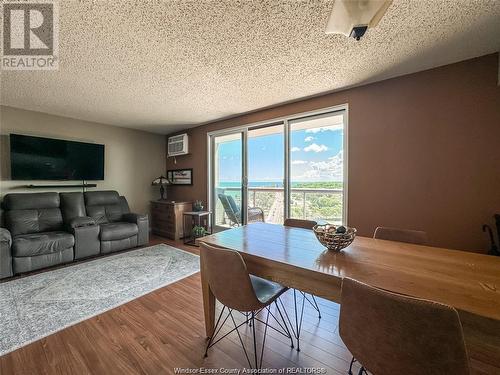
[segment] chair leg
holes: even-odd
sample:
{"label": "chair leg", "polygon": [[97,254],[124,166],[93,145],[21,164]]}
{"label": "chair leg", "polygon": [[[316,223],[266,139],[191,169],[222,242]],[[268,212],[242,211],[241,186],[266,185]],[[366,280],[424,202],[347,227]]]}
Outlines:
{"label": "chair leg", "polygon": [[[231,310],[229,310],[229,315],[230,315],[234,325],[239,339],[245,355],[249,365],[249,367],[252,367],[251,363],[246,350],[244,343],[238,330],[238,327],[235,321]],[[252,319],[254,315],[252,311]]]}
{"label": "chair leg", "polygon": [[275,303],[278,312],[282,321],[287,334],[289,336],[291,343],[291,347],[293,350],[294,346],[292,335],[289,329],[284,317],[278,304],[276,300]]}
{"label": "chair leg", "polygon": [[[267,328],[269,328],[286,337],[291,340],[291,347],[294,348],[293,339],[292,333],[290,331],[287,323],[278,304],[279,297],[274,303],[279,314],[273,314],[269,306],[265,307],[267,311],[269,316],[272,317],[279,327],[274,327],[268,323],[268,320],[264,321],[257,317],[260,311],[255,314],[255,319],[256,321],[266,325]],[[287,316],[288,321],[291,325],[288,315]],[[277,315],[279,316],[279,318],[276,316]],[[285,312],[286,315],[286,309]],[[282,304],[281,300],[280,301]]]}
{"label": "chair leg", "polygon": [[314,295],[310,295],[312,296],[313,303],[314,301],[315,309],[317,310],[318,314],[318,318],[321,319],[321,312]]}
{"label": "chair leg", "polygon": [[[271,328],[291,339],[293,348],[293,342],[292,337],[278,307],[279,312],[284,324],[284,328],[276,317],[270,310],[269,306],[249,313],[247,312],[242,313],[245,317],[245,321],[241,323],[236,323],[233,314],[233,310],[225,306],[223,306],[214,328],[214,332],[208,341],[204,356],[207,357],[209,348],[216,344],[230,334],[236,331],[241,345],[250,368],[260,369],[262,366],[264,350],[268,328]],[[239,330],[240,327],[249,323],[249,319],[252,327],[253,345],[254,354],[253,365],[249,357],[244,343]],[[260,357],[259,361],[257,349],[256,321],[262,322],[265,325]],[[231,318],[234,328],[220,337],[216,338],[229,317]],[[276,321],[283,331],[269,325],[269,317],[272,316]],[[263,321],[256,317],[263,309],[267,310],[266,320]],[[222,317],[226,308],[227,308],[228,313],[223,320]]]}
{"label": "chair leg", "polygon": [[[222,315],[226,308],[226,306],[223,306],[223,308],[220,313],[217,320],[212,336],[210,337],[208,342],[206,348],[204,356],[206,358],[208,355],[208,350],[210,347],[214,339],[218,332],[218,328]],[[227,316],[226,319],[227,321]]]}
{"label": "chair leg", "polygon": [[[299,345],[299,340],[298,335],[295,329],[294,328],[294,324],[293,324],[281,299],[280,297],[279,299],[278,299],[281,305],[281,307],[288,323],[289,323],[290,329],[293,335],[297,340],[297,345]],[[297,319],[296,320],[297,322]],[[299,350],[300,352],[300,349]]]}
{"label": "chair leg", "polygon": [[257,368],[257,349],[256,340],[255,321],[255,315],[253,311],[251,313],[252,326],[253,336],[254,358],[255,362],[255,368]]}
{"label": "chair leg", "polygon": [[[236,331],[241,343],[243,344],[238,328],[239,328],[248,322],[246,320],[242,323],[238,324],[237,325],[232,314],[232,309],[230,309],[225,306],[224,306],[217,320],[217,322],[213,335],[209,339],[206,349],[205,354],[206,358],[208,354],[208,349],[213,346],[233,332]],[[234,328],[220,337],[216,338],[219,334],[225,323],[230,316],[233,322]],[[226,307],[228,311],[228,313],[221,323],[221,318],[223,313]],[[244,351],[248,361],[248,358],[244,344],[243,347]],[[249,364],[251,368],[251,365],[249,360]]]}
{"label": "chair leg", "polygon": [[351,360],[348,372],[348,375],[353,375],[352,368],[355,361],[355,359],[356,358],[352,357],[352,360]]}
{"label": "chair leg", "polygon": [[[352,368],[354,363],[357,362],[355,358],[353,356],[351,360],[348,372],[348,375],[353,375]],[[362,375],[364,374],[368,375],[368,373],[364,367],[362,366],[361,366],[358,372],[358,375]]]}
{"label": "chair leg", "polygon": [[320,310],[319,305],[318,305],[314,295],[310,294],[310,295],[312,298],[312,300],[308,298],[307,294],[304,292],[300,291],[300,292],[302,295],[308,302],[318,313],[318,318],[321,319],[321,314]]}
{"label": "chair leg", "polygon": [[297,304],[296,290],[294,288],[293,292],[294,296],[294,300],[295,320],[295,325],[296,329],[295,334],[296,332],[297,347],[297,351],[300,351],[300,335],[303,318],[305,299],[304,297],[302,300],[302,304],[300,316],[300,322],[298,313]]}
{"label": "chair leg", "polygon": [[267,330],[269,326],[268,324],[270,313],[269,307],[266,307],[268,313],[266,317],[266,321],[265,325],[264,334],[262,345],[260,358],[260,362],[258,368],[259,369],[263,368],[262,367],[262,365],[264,350],[266,340]]}

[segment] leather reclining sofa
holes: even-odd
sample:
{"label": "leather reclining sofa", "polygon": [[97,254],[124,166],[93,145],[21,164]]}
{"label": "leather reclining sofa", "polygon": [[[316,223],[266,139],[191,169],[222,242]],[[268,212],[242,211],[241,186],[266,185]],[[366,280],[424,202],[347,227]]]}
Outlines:
{"label": "leather reclining sofa", "polygon": [[5,195],[2,205],[5,227],[0,229],[0,278],[6,277],[98,255],[109,253],[144,245],[149,242],[149,223],[148,216],[131,213],[126,199],[115,191],[94,191],[82,193],[78,192],[62,193],[15,193]]}

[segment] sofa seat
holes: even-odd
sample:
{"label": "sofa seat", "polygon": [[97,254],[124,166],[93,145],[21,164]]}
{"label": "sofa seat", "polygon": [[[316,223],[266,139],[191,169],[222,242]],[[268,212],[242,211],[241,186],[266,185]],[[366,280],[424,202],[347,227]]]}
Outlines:
{"label": "sofa seat", "polygon": [[47,232],[19,235],[15,236],[12,242],[12,255],[15,257],[29,257],[60,252],[73,247],[75,243],[73,234],[61,231],[55,231],[53,232]]}
{"label": "sofa seat", "polygon": [[100,224],[100,237],[101,241],[114,241],[126,239],[138,235],[138,228],[137,224],[133,223],[119,222],[113,222],[115,223]]}

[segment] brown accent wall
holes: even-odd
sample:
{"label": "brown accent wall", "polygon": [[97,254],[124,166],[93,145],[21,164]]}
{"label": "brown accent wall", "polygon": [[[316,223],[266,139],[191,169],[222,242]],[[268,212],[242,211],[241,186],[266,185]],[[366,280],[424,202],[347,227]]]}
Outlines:
{"label": "brown accent wall", "polygon": [[178,157],[176,165],[171,157],[167,161],[167,169],[180,168],[194,168],[194,183],[193,187],[179,186],[169,187],[169,198],[177,200],[207,199],[207,136],[207,132],[346,103],[349,105],[349,162],[348,224],[357,228],[360,235],[371,236],[376,226],[382,225],[424,230],[428,232],[432,245],[485,252],[490,245],[480,227],[484,223],[492,223],[492,215],[496,212],[500,213],[500,88],[497,84],[498,74],[498,53],[458,63],[264,110],[190,129],[190,155]]}

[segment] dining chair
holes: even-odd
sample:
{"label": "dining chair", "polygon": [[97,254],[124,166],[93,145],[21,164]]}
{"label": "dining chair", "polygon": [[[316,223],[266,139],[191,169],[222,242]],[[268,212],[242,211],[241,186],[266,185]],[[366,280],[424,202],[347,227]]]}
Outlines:
{"label": "dining chair", "polygon": [[[300,335],[303,318],[305,301],[308,301],[311,306],[318,312],[318,318],[321,319],[321,312],[318,304],[313,294],[309,294],[310,299],[307,294],[299,290],[293,289],[294,304],[295,312],[295,327],[290,321],[290,326],[292,327],[292,331],[297,341],[297,351],[300,351]],[[287,218],[284,222],[284,226],[288,227],[292,227],[305,229],[312,230],[315,225],[317,225],[316,221],[301,219],[297,219]],[[299,315],[297,303],[297,292],[302,295],[302,303],[301,307],[300,316]]]}
{"label": "dining chair", "polygon": [[348,374],[352,375],[353,362],[358,361],[361,365],[358,375],[369,371],[374,375],[394,374],[417,375],[440,375],[444,374],[469,375],[469,363],[461,323],[458,313],[453,307],[432,301],[391,293],[345,277],[342,282],[340,315],[339,324],[340,336],[353,356]]}
{"label": "dining chair", "polygon": [[427,245],[428,241],[427,233],[423,231],[403,229],[394,228],[390,227],[376,227],[373,238],[376,239],[390,240],[393,241],[409,243],[420,245]]}
{"label": "dining chair", "polygon": [[[201,242],[200,247],[200,252],[203,259],[203,264],[211,291],[223,307],[217,319],[214,331],[207,344],[205,354],[205,358],[210,348],[231,333],[236,331],[246,358],[250,367],[261,368],[268,327],[290,339],[292,349],[294,347],[293,339],[278,303],[279,298],[288,288],[274,282],[249,274],[245,263],[241,255],[236,251],[215,247]],[[254,358],[252,363],[238,328],[251,322]],[[261,351],[259,361],[257,350],[256,322],[264,324],[264,330]],[[233,329],[223,335],[219,335],[228,318],[233,325]],[[244,321],[237,324],[233,311],[240,312],[244,317]],[[270,316],[277,323],[278,328],[268,324]],[[265,321],[259,318],[259,313],[267,311]],[[270,308],[274,304],[276,308],[277,314],[273,313]],[[222,318],[225,312],[226,316]]]}

